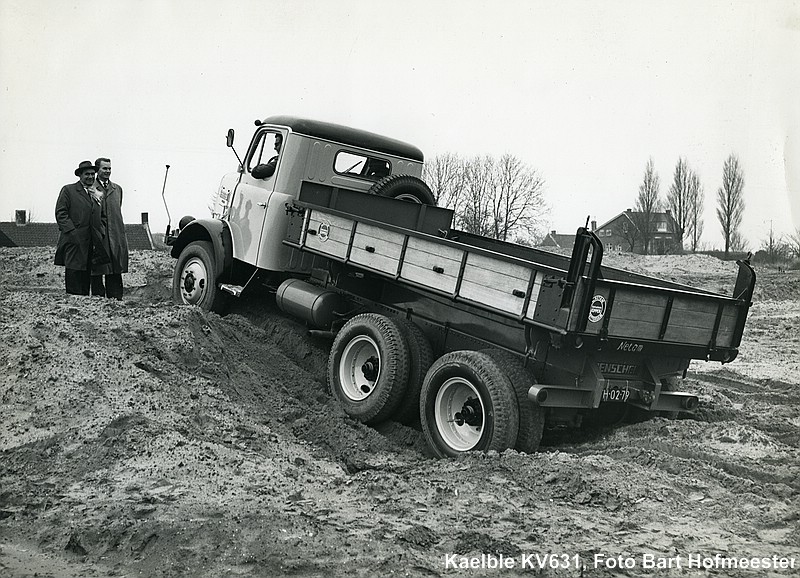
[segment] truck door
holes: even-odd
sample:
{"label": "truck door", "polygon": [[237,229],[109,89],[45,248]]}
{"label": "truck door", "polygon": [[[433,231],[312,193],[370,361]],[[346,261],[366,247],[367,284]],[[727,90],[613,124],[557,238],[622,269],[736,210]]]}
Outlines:
{"label": "truck door", "polygon": [[256,132],[244,160],[244,170],[236,187],[231,203],[229,219],[233,241],[233,257],[253,265],[258,265],[258,255],[269,201],[274,191],[275,177],[283,135],[275,129],[267,130]]}

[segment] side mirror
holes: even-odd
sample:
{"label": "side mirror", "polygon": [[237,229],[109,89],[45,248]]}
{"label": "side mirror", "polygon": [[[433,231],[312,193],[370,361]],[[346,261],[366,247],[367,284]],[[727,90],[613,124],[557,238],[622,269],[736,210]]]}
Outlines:
{"label": "side mirror", "polygon": [[232,148],[234,141],[234,129],[231,128],[227,130],[226,143],[227,147]]}

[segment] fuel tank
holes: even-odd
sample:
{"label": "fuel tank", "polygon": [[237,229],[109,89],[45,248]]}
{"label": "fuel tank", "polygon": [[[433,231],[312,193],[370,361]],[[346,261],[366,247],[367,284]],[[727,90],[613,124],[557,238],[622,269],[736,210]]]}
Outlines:
{"label": "fuel tank", "polygon": [[336,318],[336,313],[343,313],[346,309],[346,304],[342,296],[333,291],[319,287],[298,279],[290,279],[283,282],[278,288],[276,294],[276,301],[279,308],[284,312],[304,320],[313,327],[321,329],[328,329]]}

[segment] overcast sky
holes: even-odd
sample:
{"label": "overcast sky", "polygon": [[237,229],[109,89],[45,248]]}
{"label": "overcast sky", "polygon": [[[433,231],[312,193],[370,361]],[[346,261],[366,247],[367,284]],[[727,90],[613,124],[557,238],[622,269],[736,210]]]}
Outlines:
{"label": "overcast sky", "polygon": [[653,156],[665,199],[677,159],[684,156],[700,177],[706,196],[704,243],[722,246],[715,208],[725,158],[735,152],[744,168],[746,209],[742,230],[752,249],[758,248],[771,223],[777,234],[800,228],[800,1],[686,1],[424,1],[70,0],[0,0],[0,221],[13,221],[15,208],[31,211],[37,222],[52,222],[56,196],[80,161],[108,155],[113,161],[113,180],[123,185],[125,221],[136,222],[148,211],[153,231],[163,233],[167,220],[161,196],[166,164],[171,165],[165,190],[174,227],[182,215],[208,216],[208,202],[223,175],[238,166],[233,153],[224,146],[226,129],[235,128],[239,153],[247,147],[255,119],[277,114],[304,116],[350,125],[407,141],[421,148],[428,158],[450,151],[464,156],[511,153],[542,173],[551,210],[549,229],[570,234],[589,217],[601,223],[633,205],[649,157]]}

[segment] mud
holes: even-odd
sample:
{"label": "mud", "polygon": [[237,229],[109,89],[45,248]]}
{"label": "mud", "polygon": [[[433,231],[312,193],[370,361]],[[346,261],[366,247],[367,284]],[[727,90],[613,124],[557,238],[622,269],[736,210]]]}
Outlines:
{"label": "mud", "polygon": [[[541,450],[532,456],[510,451],[442,460],[431,458],[419,430],[391,422],[372,429],[348,418],[325,391],[324,371],[329,343],[282,315],[265,297],[237,302],[225,317],[170,303],[171,257],[159,252],[134,253],[123,302],[63,295],[63,274],[47,249],[0,249],[0,412],[0,576],[358,576],[519,575],[551,576],[792,575],[800,573],[800,433],[800,276],[759,270],[759,285],[738,359],[728,365],[693,362],[683,388],[699,394],[701,409],[689,419],[663,419],[608,428],[546,432]],[[735,277],[735,267],[707,257],[618,257],[617,265],[727,292]],[[690,556],[712,560],[720,558],[768,558],[773,567],[759,570],[687,568]],[[495,560],[515,565],[502,571],[488,567]],[[647,568],[646,554],[661,562],[664,568]],[[794,568],[775,568],[782,558],[793,561]]]}

